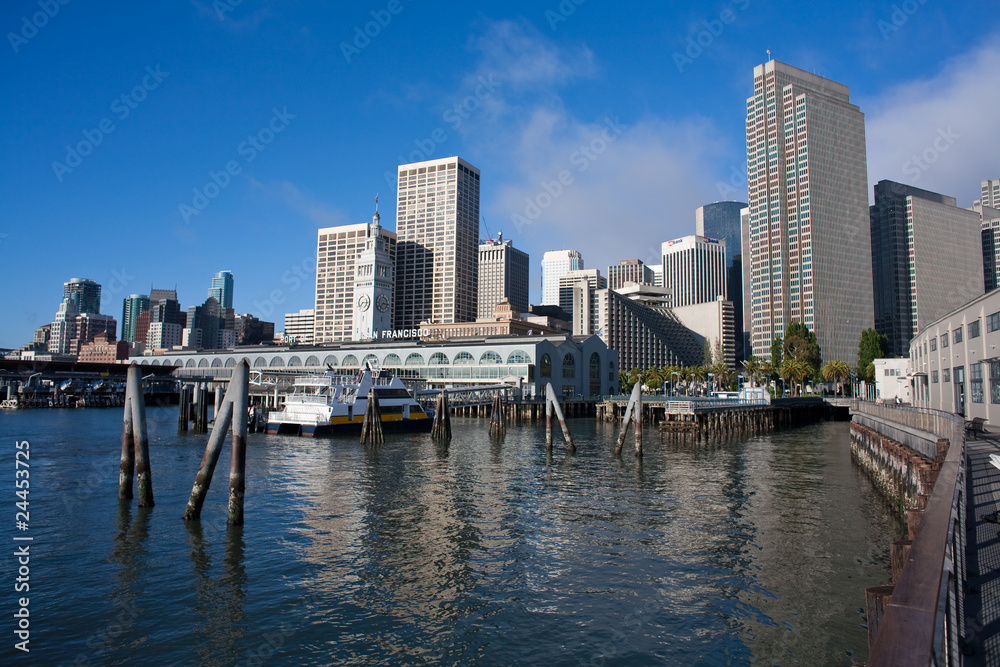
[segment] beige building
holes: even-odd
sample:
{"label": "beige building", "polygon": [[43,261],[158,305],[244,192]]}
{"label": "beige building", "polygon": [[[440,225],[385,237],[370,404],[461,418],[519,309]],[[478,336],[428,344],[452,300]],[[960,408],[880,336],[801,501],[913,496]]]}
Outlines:
{"label": "beige building", "polygon": [[[358,256],[364,251],[369,223],[354,224],[319,229],[317,243],[316,288],[314,315],[313,342],[318,343],[349,341],[353,336],[355,266]],[[382,229],[382,234],[391,257],[395,258],[397,237],[394,232]]]}
{"label": "beige building", "polygon": [[690,235],[662,243],[661,247],[663,266],[663,286],[671,290],[674,306],[684,306],[715,301],[719,296],[728,298],[726,274],[727,258],[726,241],[695,235]]}
{"label": "beige building", "polygon": [[480,170],[456,156],[398,166],[395,271],[394,328],[410,329],[425,321],[437,323],[471,322],[477,318],[478,281]]}
{"label": "beige building", "polygon": [[673,313],[683,325],[708,342],[713,355],[717,344],[721,342],[726,366],[730,368],[736,368],[735,349],[735,324],[734,307],[732,302],[719,297],[716,301],[673,308]]}
{"label": "beige building", "polygon": [[478,278],[478,318],[489,318],[499,304],[507,299],[518,312],[527,312],[529,305],[529,282],[530,262],[528,254],[514,247],[509,239],[504,240],[501,231],[497,239],[483,242],[479,244]]}
{"label": "beige building", "polygon": [[478,319],[472,322],[441,324],[421,323],[421,339],[431,341],[439,341],[472,337],[547,335],[561,333],[555,329],[543,324],[522,319],[510,302],[505,299],[497,305],[492,317]]}
{"label": "beige building", "polygon": [[313,334],[315,327],[315,309],[302,309],[293,313],[286,313],[284,316],[284,328],[283,337],[285,341],[300,344],[311,344],[313,341]]}
{"label": "beige building", "polygon": [[773,60],[754,68],[754,95],[747,100],[746,132],[748,169],[750,293],[744,308],[750,311],[752,353],[759,358],[769,359],[772,339],[783,334],[788,323],[799,321],[815,332],[824,357],[855,364],[861,331],[873,324],[872,273],[864,116],[850,100],[847,86]]}
{"label": "beige building", "polygon": [[608,267],[608,288],[618,290],[628,284],[643,285],[654,285],[654,270],[638,259],[619,260],[619,265],[612,265]]}

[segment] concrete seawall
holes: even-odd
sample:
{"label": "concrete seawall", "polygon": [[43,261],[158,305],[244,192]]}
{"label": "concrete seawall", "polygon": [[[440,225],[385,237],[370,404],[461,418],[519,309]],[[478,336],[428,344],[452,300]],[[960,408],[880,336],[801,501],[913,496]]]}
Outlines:
{"label": "concrete seawall", "polygon": [[[850,426],[851,432],[851,456],[872,479],[877,487],[904,518],[909,510],[922,510],[938,476],[939,464],[914,450],[856,421],[852,421]],[[944,452],[939,452],[939,456],[943,459]],[[940,447],[947,447],[946,440]]]}

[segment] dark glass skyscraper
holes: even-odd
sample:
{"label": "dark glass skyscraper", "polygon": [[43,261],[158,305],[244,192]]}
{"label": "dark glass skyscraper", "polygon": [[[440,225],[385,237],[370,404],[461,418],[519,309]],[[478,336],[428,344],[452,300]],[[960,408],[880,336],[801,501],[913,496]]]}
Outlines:
{"label": "dark glass skyscraper", "polygon": [[70,299],[76,306],[78,313],[100,314],[101,285],[90,279],[73,278],[64,284],[64,299]]}
{"label": "dark glass skyscraper", "polygon": [[208,297],[214,297],[219,304],[224,308],[232,308],[234,283],[234,278],[232,272],[228,271],[221,271],[213,275],[212,286],[208,292]]}
{"label": "dark glass skyscraper", "polygon": [[747,332],[742,331],[744,320],[743,287],[742,283],[743,273],[741,209],[748,207],[746,203],[733,201],[721,201],[699,207],[696,211],[696,235],[706,237],[725,240],[727,261],[726,276],[728,298],[733,304],[734,321],[736,326],[735,337],[736,348],[734,352],[736,360],[740,361],[750,356],[750,351],[744,347],[749,342]]}

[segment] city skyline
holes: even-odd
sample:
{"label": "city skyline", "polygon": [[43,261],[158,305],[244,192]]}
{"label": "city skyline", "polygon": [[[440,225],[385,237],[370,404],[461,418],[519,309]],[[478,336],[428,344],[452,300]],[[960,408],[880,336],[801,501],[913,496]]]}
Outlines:
{"label": "city skyline", "polygon": [[[13,3],[0,14],[8,38],[6,90],[13,103],[1,112],[11,129],[0,187],[10,213],[0,227],[0,248],[15,256],[43,256],[70,275],[86,275],[104,286],[103,313],[119,317],[122,299],[149,284],[177,284],[183,304],[202,302],[205,277],[225,265],[241,278],[233,308],[265,318],[312,306],[314,236],[319,228],[367,220],[369,193],[381,192],[384,212],[394,210],[395,169],[400,163],[459,154],[483,172],[482,212],[488,225],[535,258],[551,248],[577,247],[593,266],[606,266],[628,256],[653,264],[658,242],[688,234],[694,209],[713,201],[746,199],[743,101],[752,93],[746,71],[772,56],[846,85],[866,117],[869,186],[885,178],[954,196],[960,208],[971,206],[982,180],[995,178],[995,87],[985,86],[1000,61],[1000,31],[982,32],[978,19],[991,9],[985,2],[919,6],[909,14],[858,3],[806,8],[739,1],[726,13],[703,7],[646,9],[648,20],[636,24],[628,6],[577,5],[572,13],[522,2],[489,17],[472,7],[441,15],[406,4],[360,48],[353,40],[385,7],[320,9],[236,4],[221,13],[208,2],[128,13],[70,4],[30,31],[37,3]],[[19,347],[52,317],[63,275],[48,281],[24,281],[3,297],[0,347]],[[454,67],[429,66],[456,53],[463,55]],[[351,157],[348,170],[331,157]],[[164,27],[151,39],[149,23]],[[540,302],[534,279],[530,302]]]}

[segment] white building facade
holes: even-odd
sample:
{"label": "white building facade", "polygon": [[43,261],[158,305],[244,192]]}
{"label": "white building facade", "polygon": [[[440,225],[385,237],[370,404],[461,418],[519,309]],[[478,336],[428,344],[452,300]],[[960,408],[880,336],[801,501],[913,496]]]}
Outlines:
{"label": "white building facade", "polygon": [[559,305],[559,279],[568,272],[585,269],[582,254],[575,250],[557,250],[545,252],[541,263],[541,305]]}

